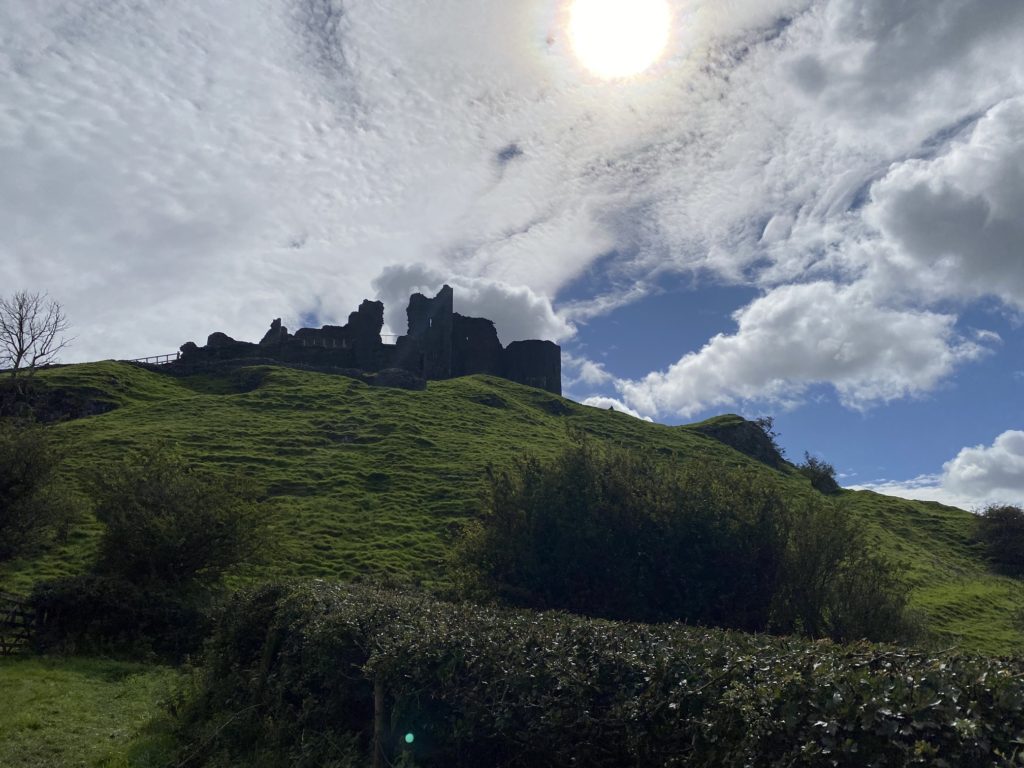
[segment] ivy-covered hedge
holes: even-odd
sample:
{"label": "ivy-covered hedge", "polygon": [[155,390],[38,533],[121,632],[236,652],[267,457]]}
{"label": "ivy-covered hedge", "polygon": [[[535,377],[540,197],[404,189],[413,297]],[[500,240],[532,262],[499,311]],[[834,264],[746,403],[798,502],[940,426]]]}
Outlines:
{"label": "ivy-covered hedge", "polygon": [[1024,662],[921,652],[864,644],[850,646],[671,625],[653,626],[584,619],[563,614],[499,610],[374,589],[313,583],[302,585],[273,585],[240,594],[224,615],[210,645],[204,673],[187,716],[193,765],[217,757],[258,765],[368,765],[374,716],[374,681],[386,692],[386,754],[391,763],[426,766],[857,766],[909,766],[1024,765]]}

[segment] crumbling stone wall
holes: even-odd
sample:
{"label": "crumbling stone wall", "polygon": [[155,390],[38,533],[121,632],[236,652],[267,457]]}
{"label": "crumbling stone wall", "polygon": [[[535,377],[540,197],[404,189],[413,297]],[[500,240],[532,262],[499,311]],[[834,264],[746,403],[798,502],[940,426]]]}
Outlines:
{"label": "crumbling stone wall", "polygon": [[326,325],[319,329],[302,328],[293,334],[276,318],[259,344],[238,341],[220,332],[211,334],[202,348],[190,341],[182,346],[178,365],[185,366],[239,359],[272,359],[299,365],[354,369],[370,372],[399,369],[424,379],[437,380],[473,374],[491,374],[561,395],[561,367],[560,348],[551,341],[519,341],[502,348],[493,322],[483,318],[465,317],[454,312],[454,293],[446,284],[434,298],[417,293],[411,296],[407,310],[408,330],[395,344],[384,344],[381,339],[384,307],[381,302],[363,301],[358,310],[351,313],[345,326]]}
{"label": "crumbling stone wall", "polygon": [[500,342],[493,322],[487,319],[466,317],[456,313],[454,317],[453,330],[453,345],[452,376],[461,376],[479,373],[501,376],[505,376],[504,350]]}

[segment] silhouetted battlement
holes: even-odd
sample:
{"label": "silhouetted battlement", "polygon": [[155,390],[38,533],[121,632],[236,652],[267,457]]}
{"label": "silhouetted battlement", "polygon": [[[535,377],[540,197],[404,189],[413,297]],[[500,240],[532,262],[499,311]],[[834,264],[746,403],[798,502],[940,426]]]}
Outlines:
{"label": "silhouetted battlement", "polygon": [[493,322],[483,318],[466,317],[453,312],[453,290],[446,284],[433,299],[418,293],[411,295],[407,311],[408,331],[391,345],[381,340],[384,307],[381,302],[364,301],[343,327],[326,325],[319,329],[303,328],[292,334],[276,318],[259,344],[237,341],[220,332],[212,333],[203,348],[190,341],[182,346],[179,364],[189,365],[215,361],[251,358],[272,359],[294,364],[354,369],[370,372],[400,369],[427,380],[437,380],[475,374],[491,374],[561,395],[561,365],[560,346],[550,341],[518,341],[502,347]]}

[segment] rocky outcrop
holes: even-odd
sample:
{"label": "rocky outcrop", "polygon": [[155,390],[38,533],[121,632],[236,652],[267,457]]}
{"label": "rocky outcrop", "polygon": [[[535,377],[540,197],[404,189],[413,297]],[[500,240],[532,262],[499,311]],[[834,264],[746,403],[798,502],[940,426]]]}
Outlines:
{"label": "rocky outcrop", "polygon": [[52,423],[77,419],[109,412],[118,406],[111,398],[110,394],[99,388],[87,387],[51,387],[39,381],[21,383],[6,377],[0,381],[0,418],[7,417],[27,418],[44,423]]}
{"label": "rocky outcrop", "polygon": [[728,414],[693,426],[692,429],[708,436],[756,460],[776,469],[782,469],[787,463],[771,438],[762,427],[735,414]]}

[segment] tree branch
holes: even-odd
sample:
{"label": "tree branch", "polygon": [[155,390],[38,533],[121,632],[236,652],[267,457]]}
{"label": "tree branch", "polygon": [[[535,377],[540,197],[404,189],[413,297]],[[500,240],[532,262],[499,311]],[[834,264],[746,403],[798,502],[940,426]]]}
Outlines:
{"label": "tree branch", "polygon": [[59,353],[71,342],[62,335],[69,327],[69,323],[61,305],[44,294],[19,291],[9,298],[0,298],[0,364],[10,368],[11,378],[16,378],[22,370],[26,370],[30,378],[38,367],[55,362]]}

